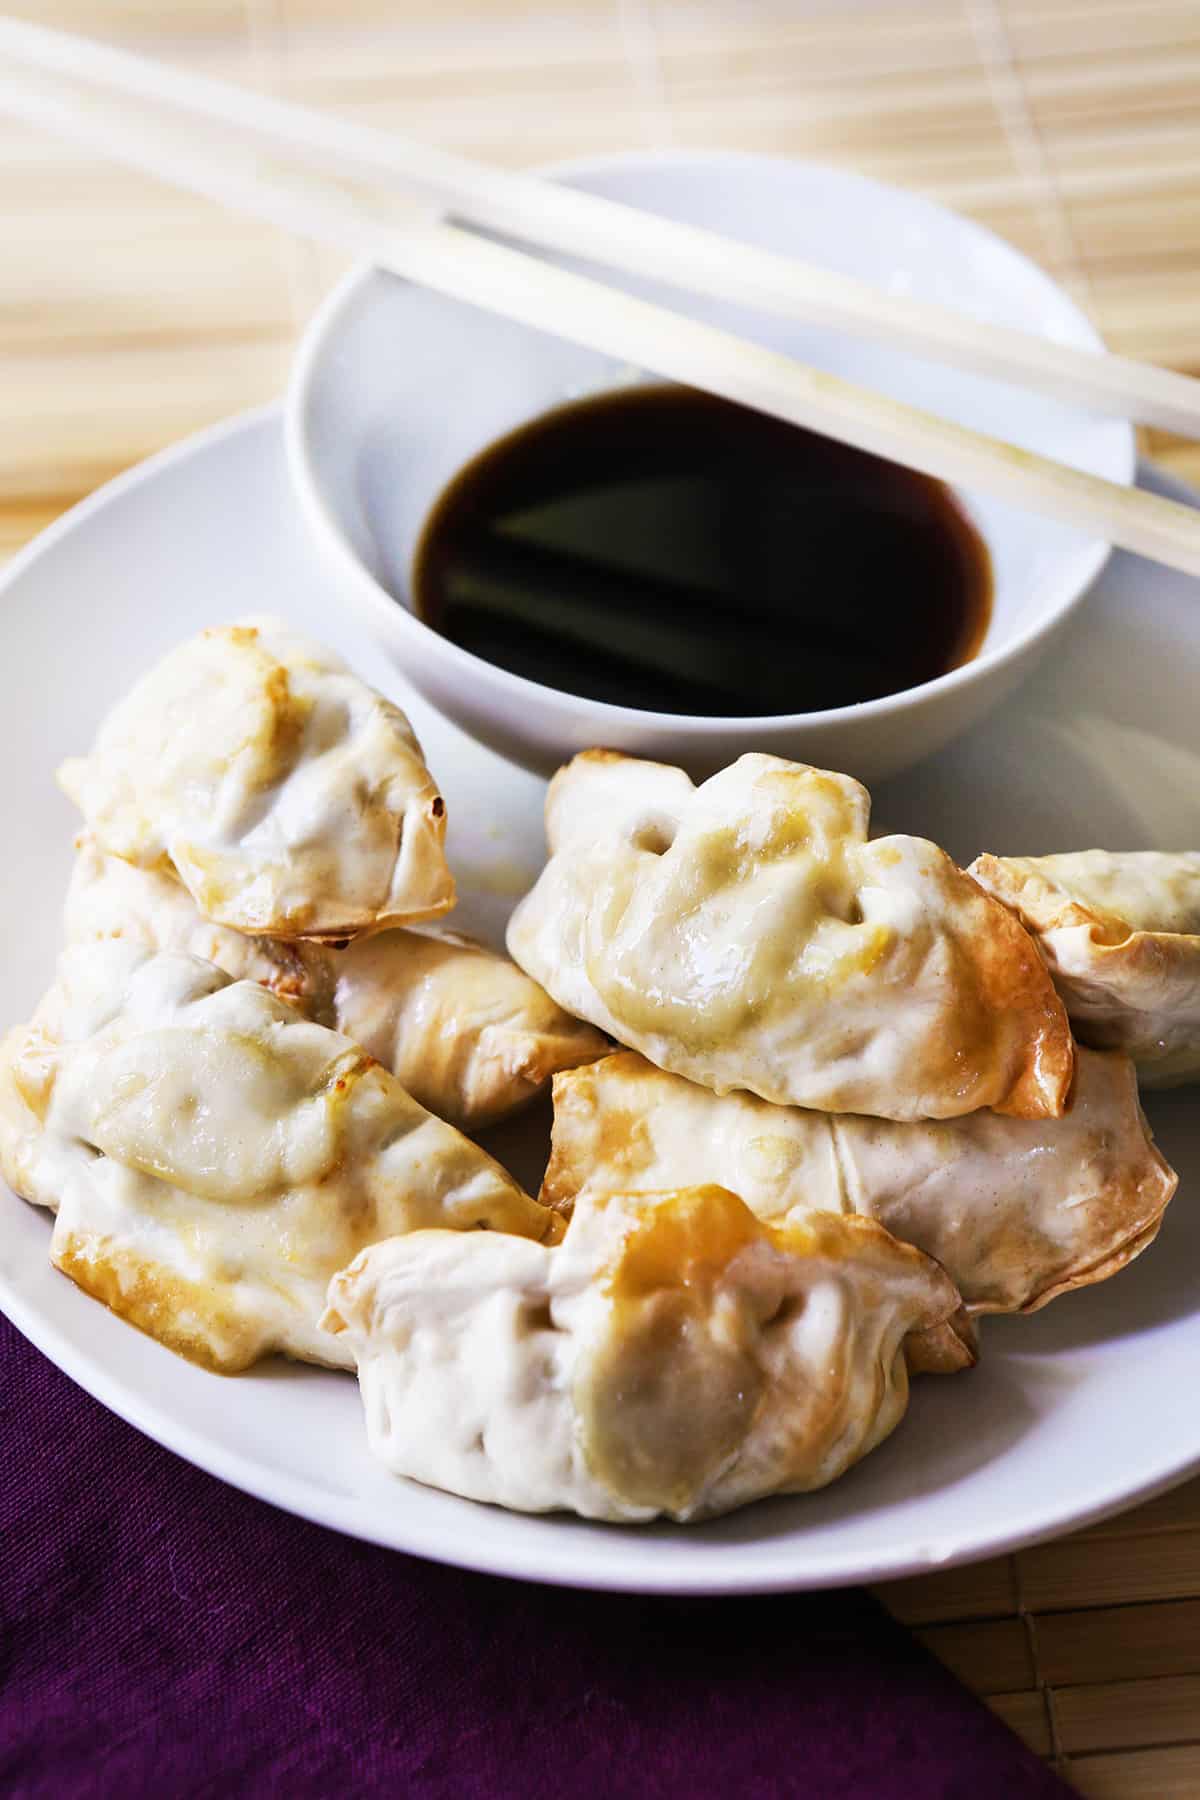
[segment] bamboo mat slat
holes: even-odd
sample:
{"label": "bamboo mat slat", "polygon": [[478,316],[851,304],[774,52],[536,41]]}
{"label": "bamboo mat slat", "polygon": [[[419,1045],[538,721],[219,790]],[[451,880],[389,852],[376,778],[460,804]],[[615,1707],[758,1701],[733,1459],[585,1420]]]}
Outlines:
{"label": "bamboo mat slat", "polygon": [[1018,1590],[1013,1558],[994,1558],[912,1579],[893,1582],[880,1590],[893,1614],[904,1623],[914,1626],[930,1626],[952,1622],[1015,1617],[1018,1612]]}
{"label": "bamboo mat slat", "polygon": [[291,338],[232,340],[224,335],[164,345],[111,341],[0,357],[0,387],[9,428],[0,431],[0,506],[58,499],[63,507],[105,480],[181,436],[248,406],[276,397],[286,379]]}
{"label": "bamboo mat slat", "polygon": [[[1056,1687],[1109,1683],[1123,1679],[1134,1669],[1139,1680],[1150,1681],[1159,1676],[1200,1675],[1200,1599],[1170,1600],[1146,1604],[1126,1604],[1107,1618],[1095,1609],[1039,1614],[1036,1622],[1038,1671],[1045,1682]],[[978,1663],[985,1685],[991,1674]],[[1137,1514],[1129,1515],[1136,1525]]]}
{"label": "bamboo mat slat", "polygon": [[[1200,373],[1200,20],[1193,0],[753,0],[375,0],[65,0],[18,0],[13,9],[41,21],[104,35],[210,71],[511,165],[632,146],[727,146],[824,159],[922,191],[977,218],[1044,263],[1089,308],[1113,348]],[[297,331],[343,267],[337,258],[0,121],[0,558],[10,554],[96,484],[194,429],[281,391]],[[1196,1800],[1200,1793],[1200,1480],[1058,1543],[879,1589],[883,1601],[1020,1735],[1092,1800]],[[1147,452],[1200,484],[1200,446],[1147,432]]]}
{"label": "bamboo mat slat", "polygon": [[1033,1689],[1037,1679],[1029,1634],[1022,1620],[1014,1615],[995,1619],[978,1619],[923,1628],[917,1632],[919,1639],[972,1688],[994,1694],[1011,1694]]}
{"label": "bamboo mat slat", "polygon": [[991,1697],[992,1710],[1037,1754],[1051,1760],[1054,1755],[1053,1735],[1044,1696],[1039,1692],[997,1694]]}
{"label": "bamboo mat slat", "polygon": [[1123,1754],[1071,1758],[1066,1772],[1072,1784],[1086,1800],[1197,1800],[1197,1750],[1190,1744],[1156,1750],[1144,1750]]}
{"label": "bamboo mat slat", "polygon": [[1102,1539],[1070,1538],[1022,1552],[1017,1556],[1023,1604],[1031,1612],[1077,1609],[1082,1601],[1093,1606],[1116,1607],[1160,1599],[1200,1596],[1200,1526],[1168,1533],[1131,1534],[1122,1538]]}
{"label": "bamboo mat slat", "polygon": [[1194,1735],[1196,1723],[1200,1716],[1200,1675],[1183,1675],[1065,1687],[1055,1690],[1054,1709],[1058,1738],[1064,1753],[1170,1745]]}

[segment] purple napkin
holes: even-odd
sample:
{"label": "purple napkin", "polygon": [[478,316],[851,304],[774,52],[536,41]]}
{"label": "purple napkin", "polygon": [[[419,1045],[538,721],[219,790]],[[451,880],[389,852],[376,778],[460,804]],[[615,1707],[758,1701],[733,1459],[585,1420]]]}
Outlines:
{"label": "purple napkin", "polygon": [[498,1800],[584,1795],[893,1800],[1036,1800],[1070,1791],[860,1591],[735,1600],[643,1599],[540,1588],[454,1571],[360,1544],[294,1519],[195,1470],[105,1412],[0,1319],[0,1793],[25,1800],[97,1796],[376,1795]]}

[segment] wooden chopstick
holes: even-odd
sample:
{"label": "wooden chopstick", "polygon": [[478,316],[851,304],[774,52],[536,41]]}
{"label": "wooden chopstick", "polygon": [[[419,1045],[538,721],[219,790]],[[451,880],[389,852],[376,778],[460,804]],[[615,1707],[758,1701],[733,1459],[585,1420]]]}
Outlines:
{"label": "wooden chopstick", "polygon": [[958,485],[976,488],[1074,525],[1192,575],[1200,575],[1200,514],[1175,502],[1102,480],[865,389],[733,335],[437,220],[419,207],[398,210],[393,195],[317,175],[283,158],[269,156],[225,123],[220,130],[165,110],[80,88],[74,81],[22,72],[19,77],[0,77],[0,108],[179,185],[282,227],[332,244],[424,285],[627,362],[816,431]]}
{"label": "wooden chopstick", "polygon": [[469,223],[680,288],[868,338],[979,374],[1034,388],[1060,400],[1192,436],[1200,436],[1200,379],[1125,358],[1074,348],[1010,327],[984,322],[938,304],[884,292],[861,280],[529,175],[509,173],[384,131],[279,101],[45,27],[0,16],[0,50],[27,64],[239,129],[327,174],[403,184],[411,196]]}

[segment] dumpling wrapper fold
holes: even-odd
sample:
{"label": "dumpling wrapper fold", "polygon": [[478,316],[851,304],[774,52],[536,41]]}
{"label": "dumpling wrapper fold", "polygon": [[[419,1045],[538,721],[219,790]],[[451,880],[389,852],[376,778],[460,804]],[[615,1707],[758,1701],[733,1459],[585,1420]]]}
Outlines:
{"label": "dumpling wrapper fold", "polygon": [[892,1431],[907,1407],[905,1336],[942,1325],[959,1305],[952,1282],[934,1263],[867,1220],[820,1214],[764,1226],[734,1194],[713,1186],[678,1193],[592,1196],[579,1203],[562,1244],[552,1248],[497,1235],[424,1232],[369,1248],[331,1282],[326,1324],[353,1348],[371,1448],[392,1472],[468,1497],[526,1511],[567,1508],[590,1518],[636,1523],[660,1516],[686,1521],[723,1513],[765,1495],[812,1490],[833,1480]]}
{"label": "dumpling wrapper fold", "polygon": [[352,1038],[392,1072],[421,1105],[464,1130],[476,1131],[513,1112],[546,1087],[553,1073],[607,1053],[608,1041],[592,1027],[573,1019],[509,959],[460,936],[395,929],[355,939],[345,950],[242,933],[204,919],[186,889],[173,876],[139,868],[106,854],[86,835],[81,839],[63,916],[67,943],[117,940],[201,956],[237,979],[256,980],[301,1008],[307,1016]]}
{"label": "dumpling wrapper fold", "polygon": [[1097,1047],[1122,1050],[1134,1058],[1144,1087],[1169,1087],[1200,1077],[1200,852],[1114,852],[1095,850],[1028,858],[981,855],[970,870],[983,887],[1010,907],[1036,940],[1080,1040]]}
{"label": "dumpling wrapper fold", "polygon": [[232,981],[212,965],[180,954],[153,954],[120,943],[76,946],[60,958],[58,979],[31,1026],[8,1033],[0,1062],[0,1166],[18,1194],[56,1212],[50,1259],[87,1292],[171,1348],[213,1370],[234,1373],[273,1351],[332,1366],[350,1366],[348,1349],[317,1326],[329,1278],[368,1244],[422,1227],[484,1228],[538,1239],[559,1223],[471,1141],[420,1106],[387,1071],[347,1038],[306,1020],[258,984]]}
{"label": "dumpling wrapper fold", "polygon": [[404,713],[352,674],[339,657],[277,620],[263,617],[206,631],[172,651],[140,679],[104,719],[89,756],[64,762],[58,778],[102,848],[141,867],[176,873],[206,918],[236,930],[285,938],[347,939],[357,933],[439,916],[454,903],[454,884],[444,856],[445,806]]}
{"label": "dumpling wrapper fold", "polygon": [[1032,1311],[1068,1289],[1100,1281],[1121,1269],[1153,1240],[1178,1179],[1155,1148],[1140,1107],[1133,1065],[1123,1056],[1081,1050],[1072,1105],[1061,1120],[1018,1120],[983,1111],[945,1122],[901,1122],[777,1107],[746,1094],[721,1096],[658,1069],[631,1051],[555,1078],[552,1151],[540,1198],[565,1214],[586,1197],[612,1190],[630,1194],[709,1180],[734,1189],[757,1216],[771,1221],[817,1209],[868,1216],[945,1267],[972,1313]]}
{"label": "dumpling wrapper fold", "polygon": [[681,770],[605,752],[586,752],[556,774],[547,799],[548,866],[509,922],[508,946],[516,961],[564,1006],[663,1067],[719,1092],[743,1088],[773,1102],[899,1119],[952,1117],[986,1106],[1017,1116],[1058,1116],[1066,1105],[1074,1062],[1067,1017],[1032,941],[1019,923],[932,843],[908,836],[867,840],[869,796],[849,777],[751,753],[696,788]]}

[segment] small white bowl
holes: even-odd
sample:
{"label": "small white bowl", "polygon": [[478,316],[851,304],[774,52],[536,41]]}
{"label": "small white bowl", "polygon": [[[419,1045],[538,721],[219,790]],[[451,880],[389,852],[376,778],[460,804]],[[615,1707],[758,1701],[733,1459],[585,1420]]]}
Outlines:
{"label": "small white bowl", "polygon": [[[844,770],[869,780],[896,773],[977,721],[1029,672],[1108,558],[1108,544],[965,489],[960,496],[990,547],[995,581],[993,616],[981,651],[970,663],[919,687],[854,706],[798,714],[724,718],[655,713],[581,698],[511,674],[461,649],[426,626],[410,610],[410,568],[423,523],[449,478],[486,444],[557,403],[639,378],[642,372],[366,267],[349,274],[311,323],[300,350],[288,396],[287,439],[292,479],[342,593],[408,681],[471,734],[527,767],[548,771],[581,748],[602,745],[679,763],[700,774],[753,747]],[[1080,347],[1103,347],[1087,318],[1043,271],[981,227],[916,196],[828,167],[733,153],[629,153],[554,168],[556,180],[865,278],[893,292],[924,297]],[[1135,438],[1127,423],[1094,417],[1041,397],[826,330],[812,329],[626,279],[630,288],[880,390],[1120,483],[1134,478]]]}

